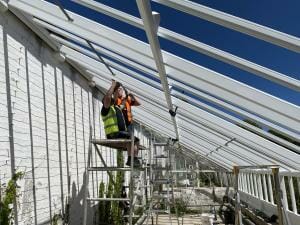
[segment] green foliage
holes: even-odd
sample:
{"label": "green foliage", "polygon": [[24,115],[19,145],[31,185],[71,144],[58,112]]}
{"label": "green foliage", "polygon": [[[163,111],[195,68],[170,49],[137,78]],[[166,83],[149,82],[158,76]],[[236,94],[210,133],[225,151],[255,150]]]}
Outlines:
{"label": "green foliage", "polygon": [[61,215],[57,214],[54,214],[52,218],[52,223],[50,224],[54,225],[58,225],[59,218],[60,220],[62,218]]}
{"label": "green foliage", "polygon": [[186,204],[183,200],[182,198],[179,198],[175,199],[175,207],[174,204],[171,208],[171,213],[176,213],[176,208],[177,210],[177,216],[182,216],[187,212],[187,208]]}
{"label": "green foliage", "polygon": [[[99,206],[98,204],[99,218],[99,224],[104,224],[123,225],[123,219],[121,213],[121,209],[118,201],[100,201]],[[109,198],[121,198],[122,185],[124,178],[124,172],[119,170],[116,174],[115,181],[114,180],[115,185],[113,185],[113,182],[110,178],[107,187],[106,197]],[[122,152],[117,151],[117,166],[121,168],[124,164]],[[103,182],[101,182],[99,186],[99,198],[105,197],[104,196],[105,190],[105,186]]]}
{"label": "green foliage", "polygon": [[[106,222],[107,224],[111,224],[113,220],[112,209],[112,202],[110,201],[106,201],[105,204],[105,208],[106,216],[105,214]],[[107,188],[106,197],[108,198],[112,198],[113,196],[114,189],[112,180],[110,178],[109,181]]]}
{"label": "green foliage", "polygon": [[24,174],[23,172],[16,172],[13,176],[11,180],[9,181],[7,186],[5,190],[4,198],[0,200],[0,224],[3,225],[9,225],[13,218],[12,207],[10,207],[13,203],[15,198],[17,198],[18,197],[17,192],[16,181],[22,178]]}
{"label": "green foliage", "polygon": [[[104,213],[106,212],[105,207],[105,201],[100,201],[98,207],[98,212],[99,220],[100,224],[105,222],[106,219],[105,218],[106,214]],[[99,190],[99,195],[98,193],[99,198],[103,198],[104,196],[105,189],[105,185],[103,181],[101,183],[100,181]]]}
{"label": "green foliage", "polygon": [[[116,175],[115,186],[113,197],[116,198],[120,198],[121,196],[122,189],[122,185],[124,178],[124,172],[122,171],[118,171]],[[113,224],[116,225],[122,225],[123,223],[121,212],[121,210],[119,206],[119,202],[114,201],[112,204],[112,208]],[[117,165],[118,167],[122,167],[124,164],[123,155],[121,151],[118,151],[117,154]],[[121,204],[123,204],[122,202]]]}

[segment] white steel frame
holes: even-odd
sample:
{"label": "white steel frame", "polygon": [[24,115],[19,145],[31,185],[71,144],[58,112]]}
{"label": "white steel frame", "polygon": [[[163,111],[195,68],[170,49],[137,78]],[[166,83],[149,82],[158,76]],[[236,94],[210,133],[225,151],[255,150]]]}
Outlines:
{"label": "white steel frame", "polygon": [[[96,50],[117,60],[154,77],[159,78],[155,71],[158,70],[161,79],[164,93],[158,84],[121,65],[106,59],[106,63],[111,66],[117,78],[124,82],[131,91],[135,92],[145,100],[142,107],[135,110],[137,120],[147,122],[151,128],[158,130],[170,137],[179,137],[180,144],[217,164],[228,169],[236,162],[243,165],[250,163],[240,158],[259,157],[260,154],[270,157],[272,163],[276,163],[289,170],[300,169],[298,163],[299,155],[288,150],[257,135],[243,129],[227,121],[179,99],[178,92],[171,96],[168,84],[191,88],[198,94],[205,92],[209,93],[209,102],[218,100],[220,105],[230,107],[238,113],[247,113],[260,123],[265,124],[299,141],[300,121],[299,116],[300,110],[297,106],[257,90],[234,80],[161,50],[159,44],[157,35],[163,36],[163,32],[169,32],[155,24],[149,7],[142,9],[149,1],[139,1],[144,23],[139,27],[146,30],[150,45],[147,44],[71,12],[67,11],[73,21],[67,21],[65,15],[54,5],[45,1],[33,0],[29,1],[21,0],[9,0],[8,8],[20,17],[26,18],[27,23],[31,25],[32,29],[47,39],[51,46],[65,55],[67,60],[102,88],[107,88],[111,77],[108,73],[107,68],[96,58],[96,54],[83,49],[53,34],[49,34],[46,28],[63,36],[81,43],[89,41]],[[299,52],[299,39],[279,32],[272,31],[261,26],[241,20],[237,30]],[[223,148],[228,152],[228,159],[219,156],[215,145],[211,146],[211,142],[220,144],[217,137],[208,137],[209,132],[223,134],[224,143],[235,137],[236,141]],[[156,1],[165,4],[173,2],[171,6],[184,11],[191,6],[195,7],[191,12],[201,16],[201,6],[187,1],[183,3],[173,0],[158,0]],[[269,74],[269,80],[275,79],[276,72],[249,62],[243,61],[242,67],[248,71]],[[178,116],[186,119],[187,123],[197,123],[202,125],[190,127],[181,123],[177,124],[175,117],[170,120],[167,109],[173,109],[173,104],[179,106]],[[220,51],[213,54],[214,49],[208,48],[209,55],[221,59],[217,54],[223,55],[223,60],[231,64],[238,64],[239,59]],[[300,81],[289,78],[285,80],[284,75],[278,74],[281,79],[280,84],[298,90]],[[222,25],[232,28],[227,18],[234,18],[208,9],[214,15],[212,22],[226,21]],[[180,43],[199,51],[199,43],[183,39]],[[121,21],[136,21],[125,14],[120,14]],[[206,135],[199,135],[203,125],[209,129]],[[297,151],[299,151],[299,147],[282,142]],[[244,150],[245,154],[233,154],[236,150]],[[112,10],[113,17],[120,12]],[[206,146],[210,148],[211,154],[207,154]],[[174,39],[181,37],[174,33]],[[180,135],[177,129],[184,130]],[[176,127],[174,131],[170,131],[172,126]],[[175,80],[182,82],[180,86]],[[255,150],[256,154],[250,153]],[[291,86],[290,82],[296,84]]]}
{"label": "white steel frame", "polygon": [[[288,128],[297,133],[300,127],[300,122],[298,117],[299,109],[293,105],[256,90],[219,74],[183,60],[178,57],[174,56],[163,51],[162,55],[165,63],[166,72],[169,76],[189,84],[193,84],[194,87],[201,87],[201,89],[217,96],[229,102],[256,114],[282,126]],[[154,70],[157,69],[153,61],[149,47],[144,43],[125,35],[119,33],[113,30],[72,13],[68,12],[74,20],[72,23],[68,22],[59,10],[51,4],[41,1],[33,0],[29,2],[22,0],[12,0],[8,3],[10,7],[15,7],[36,17],[41,18],[47,22],[54,24],[68,31],[94,43],[105,45],[114,51],[151,68]],[[201,79],[193,74],[202,74]],[[252,96],[250,100],[248,96]],[[183,81],[182,77],[186,78]]]}

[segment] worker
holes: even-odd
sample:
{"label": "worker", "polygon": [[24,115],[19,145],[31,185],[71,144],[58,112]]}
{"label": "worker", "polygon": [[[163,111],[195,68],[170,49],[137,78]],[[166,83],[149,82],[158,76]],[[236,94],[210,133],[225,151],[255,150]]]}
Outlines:
{"label": "worker", "polygon": [[139,99],[131,93],[128,93],[121,83],[117,83],[115,89],[114,95],[115,105],[118,105],[121,109],[123,113],[125,120],[128,132],[131,133],[133,133],[133,122],[132,117],[131,106],[137,106],[141,105]]}
{"label": "worker", "polygon": [[[121,85],[118,81],[112,80],[111,86],[103,98],[102,102],[103,104],[101,111],[101,114],[104,125],[105,134],[108,139],[131,139],[131,133],[127,129],[126,120],[122,111],[121,106],[114,104],[115,100],[112,97],[113,93],[117,98],[116,93]],[[127,149],[128,157],[126,165],[131,166],[131,156],[133,159],[134,167],[140,167],[140,163],[138,159],[137,159],[139,139],[135,137],[134,144],[134,151],[132,155],[130,145]]]}

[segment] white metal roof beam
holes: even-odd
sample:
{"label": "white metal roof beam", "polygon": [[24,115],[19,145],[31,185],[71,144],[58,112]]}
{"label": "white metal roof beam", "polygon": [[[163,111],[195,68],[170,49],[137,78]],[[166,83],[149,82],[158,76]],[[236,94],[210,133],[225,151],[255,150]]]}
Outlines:
{"label": "white metal roof beam", "polygon": [[[231,116],[220,111],[222,117],[231,118],[230,120],[236,123],[243,123],[243,125],[259,133],[263,136],[267,137],[276,141],[286,146],[291,148],[296,151],[300,152],[299,147],[298,148],[290,143],[272,135],[264,133],[259,129],[254,127],[254,128],[249,127],[250,125]],[[254,117],[250,114],[246,112],[243,113],[243,110],[237,109],[233,111],[243,115],[249,117],[255,121],[259,122],[261,124],[285,134],[292,138],[296,139],[296,136],[292,133],[279,127],[272,124],[268,123],[260,118]],[[127,73],[127,74],[131,73],[135,78],[141,78],[144,82],[149,84],[159,89],[158,84],[154,84],[157,83],[149,79],[143,78],[134,72],[127,69],[114,63],[107,59],[105,59],[110,66],[114,66],[117,69],[121,69],[121,71]],[[82,48],[55,35],[51,34],[50,36],[54,38],[62,44],[66,44],[75,49],[84,53],[92,58],[96,59],[95,55],[87,50],[83,49]],[[184,90],[185,90],[184,85],[178,82],[171,80],[171,84],[176,86]],[[191,102],[191,98],[176,91],[172,90],[171,93],[172,95],[172,91],[176,93],[175,96],[180,96],[180,98],[188,98]],[[207,110],[215,112],[219,110],[204,104],[200,104],[203,106],[204,105],[207,107],[203,107]],[[236,108],[219,100],[215,99],[216,102],[221,102],[221,106],[225,105],[224,104],[229,106],[229,109]],[[197,96],[203,98],[203,95],[208,96],[204,94],[200,95],[198,91],[193,93]],[[187,91],[193,91],[190,87]],[[209,96],[209,99],[214,99],[213,97]],[[199,105],[201,102],[196,103]]]}
{"label": "white metal roof beam", "polygon": [[[286,135],[293,139],[297,139],[294,133],[291,132],[278,126],[249,113],[236,107],[215,98],[206,94],[187,87],[183,84],[174,80],[170,79],[170,84],[188,92],[191,92],[198,97],[206,100],[216,104],[229,110],[251,119],[256,122]],[[58,36],[50,33],[50,36],[62,44],[66,45],[87,55],[95,59],[96,57],[93,53]],[[63,33],[61,32],[62,30],[42,21],[35,18],[34,21],[62,35],[67,35],[67,37],[83,45],[88,46],[85,41],[80,38],[74,36],[74,35]],[[132,71],[131,74],[136,78],[142,80],[146,83],[150,84],[150,85],[160,89],[158,83],[139,75]],[[105,58],[104,58],[109,65],[121,70],[122,71],[128,73],[128,69],[115,63]],[[289,146],[291,144],[277,137],[273,137],[277,139],[275,140],[281,143],[286,146],[287,145],[295,150],[293,146]],[[130,67],[133,62],[124,61],[120,56],[117,56],[116,60],[120,60],[123,63],[130,63]],[[145,67],[141,68],[140,64],[138,68],[133,65],[136,69],[141,70],[149,75],[151,75],[148,71],[144,71]],[[102,51],[102,48],[95,46],[96,51]],[[226,116],[233,118],[233,117],[229,115]],[[221,113],[224,115],[226,113]],[[183,96],[182,94],[179,95]]]}
{"label": "white metal roof beam", "polygon": [[[137,85],[133,87],[129,86],[132,88],[136,90],[141,89],[142,89],[144,93],[143,94],[147,93],[144,91],[150,88],[149,86],[148,88],[143,86],[143,85],[138,83],[139,84],[135,84]],[[130,85],[130,83],[136,83],[133,79],[132,82],[131,82],[129,78],[127,80],[127,84]],[[159,94],[155,92],[159,92],[159,90],[154,91],[153,89],[151,92],[154,95],[156,95]],[[156,117],[150,119],[154,120],[159,120],[159,116]],[[96,70],[98,70],[97,67],[95,67],[95,63],[91,63],[92,66],[96,68]],[[106,74],[106,78],[109,83],[109,81],[110,77],[107,75]],[[165,124],[166,121],[162,121],[158,124]],[[162,112],[157,112],[162,115],[164,113]],[[151,96],[146,97],[151,99]],[[166,116],[168,115],[167,112],[165,112]],[[150,108],[147,109],[151,111],[151,110]],[[77,59],[77,60],[81,60],[79,59],[81,58]],[[96,64],[100,64],[98,63],[100,62],[96,63]],[[159,101],[163,101],[162,99]],[[68,57],[68,55],[65,56]],[[152,116],[151,113],[150,115]],[[102,81],[101,83],[103,83]],[[82,61],[82,58],[81,59]]]}
{"label": "white metal roof beam", "polygon": [[[299,139],[299,135],[291,131],[286,128],[281,127],[269,121],[255,115],[244,110],[219,99],[215,97],[190,87],[175,80],[171,79],[170,80],[170,85],[172,85],[172,87],[176,87],[181,89],[186,94],[191,94],[199,98],[212,103],[225,109],[230,111],[243,117],[251,120],[262,126],[266,126],[265,127],[279,132],[295,140]],[[171,92],[172,94],[172,89]]]}
{"label": "white metal roof beam", "polygon": [[176,136],[176,139],[180,140],[179,139],[179,133],[175,116],[170,113],[175,113],[171,98],[169,86],[166,73],[165,67],[163,62],[163,58],[157,34],[158,23],[157,19],[155,22],[155,16],[151,11],[150,3],[149,0],[137,0],[137,3],[140,14],[143,20],[144,25],[146,34],[150,45],[155,62],[160,78],[161,82],[165,95],[166,100],[170,114],[173,123]]}
{"label": "white metal roof beam", "polygon": [[[167,119],[168,115],[167,112],[163,112],[160,108],[160,111],[157,111],[157,105],[156,107],[151,103],[146,104],[144,101],[143,105],[145,105],[147,109],[143,110],[144,118],[150,117],[149,121],[156,121],[155,123],[160,125],[159,126],[161,131],[162,131],[168,127],[166,126],[172,122],[170,120],[169,123]],[[134,84],[130,79],[129,77],[127,80],[127,87],[129,87],[138,92],[139,89],[143,90],[143,94],[141,91],[139,94],[140,97],[145,96],[147,92],[146,90],[150,88],[151,87],[144,87],[144,85],[140,83],[136,86],[133,86]],[[108,89],[110,80],[110,76],[102,73],[100,74],[103,75],[103,78],[98,77],[100,76],[94,77],[94,79],[97,84],[106,85],[105,88]],[[153,91],[155,90],[151,90],[152,94],[156,96],[158,95],[159,90]],[[172,136],[170,132],[170,128],[165,131],[165,134],[168,134],[168,136],[172,137]],[[125,80],[123,79],[119,75],[121,74],[116,73],[117,78],[121,81]],[[150,93],[148,93],[146,98],[152,99]],[[133,110],[135,111],[133,112],[137,112],[141,109],[137,108]],[[68,54],[66,54],[66,58],[69,58]],[[98,66],[94,65],[95,69],[96,68]],[[158,120],[160,122],[156,123]],[[100,68],[99,71],[97,72],[100,72]],[[148,105],[151,104],[151,106]],[[98,80],[100,79],[101,81]],[[161,125],[164,124],[163,126]]]}
{"label": "white metal roof beam", "polygon": [[[159,26],[157,34],[161,37],[206,55],[216,59],[232,65],[243,70],[247,71],[256,75],[277,83],[297,91],[300,91],[300,81],[286,75],[262,66],[224,51],[218,49],[198,41]],[[143,23],[141,19],[113,8],[92,0],[72,0],[72,1],[109,16],[124,22],[141,29],[145,29]]]}
{"label": "white metal roof beam", "polygon": [[[261,129],[251,125],[248,123],[236,118],[236,117],[232,116],[229,114],[227,114],[222,111],[208,105],[188,96],[181,93],[175,90],[171,90],[171,94],[175,97],[183,100],[188,102],[189,103],[194,105],[222,118],[226,119],[226,120],[231,122],[234,124],[239,125],[246,128],[251,131],[255,132],[261,136],[274,141],[282,145],[300,153],[300,147],[299,147],[295,145],[290,142],[286,141],[283,139],[269,133]],[[293,138],[297,138],[294,136],[290,137]]]}
{"label": "white metal roof beam", "polygon": [[[157,89],[161,90],[161,87],[159,83],[154,81],[135,72],[121,65],[110,60],[105,57],[102,57],[105,61],[107,65],[122,72],[130,75],[136,79],[141,81]],[[98,58],[96,54],[73,43],[56,35],[52,34],[50,34],[50,36],[61,44],[63,45],[60,50],[64,53],[68,52],[68,50],[73,49],[79,52],[96,60],[98,60]],[[97,49],[97,45],[95,48]]]}
{"label": "white metal roof beam", "polygon": [[[142,104],[148,107],[145,108],[145,110],[143,110],[143,114],[148,114],[148,116],[151,115],[150,117],[151,117],[150,121],[155,121],[156,125],[157,120],[163,119],[157,124],[163,124],[167,125],[167,123],[169,122],[162,118],[163,113],[155,110],[155,109],[152,104],[150,103],[146,104]],[[246,159],[248,157],[243,156],[239,156],[241,160],[242,159]],[[105,88],[108,88],[109,84],[109,79],[107,76],[107,87]],[[211,148],[206,145],[204,146],[207,146],[203,149],[209,149]],[[168,115],[165,111],[165,118],[169,116]],[[137,85],[141,87],[140,88],[144,89],[143,86]],[[101,83],[103,84],[102,80],[101,82],[97,82],[97,83]],[[137,109],[134,111],[138,110],[139,112],[139,109]],[[199,141],[195,142],[196,143],[200,142]],[[205,144],[203,141],[202,144]],[[153,106],[151,106],[148,104],[150,104]],[[135,86],[134,89],[136,90]],[[130,83],[131,82],[127,83],[130,84]],[[147,105],[149,105],[149,108],[148,106]],[[209,141],[208,139],[207,141]]]}
{"label": "white metal roof beam", "polygon": [[235,137],[236,141],[250,148],[260,152],[263,152],[274,157],[278,157],[279,159],[284,160],[286,165],[293,165],[294,168],[300,168],[296,160],[300,160],[300,155],[296,153],[289,151],[282,147],[255,134],[244,129],[229,123],[229,122],[210,114],[198,108],[184,102],[178,99],[173,98],[179,104],[183,107],[178,108],[178,114],[188,118],[201,124],[205,127],[208,127],[220,133],[221,134],[225,134],[230,139]]}
{"label": "white metal roof beam", "polygon": [[[242,141],[242,143],[244,143],[249,146],[253,145],[251,140],[258,139],[262,139],[256,135],[252,134],[250,135],[249,132],[244,130],[234,131],[234,134],[228,130],[232,130],[231,126],[235,126],[231,124],[226,125],[225,121],[218,119],[219,121],[217,122],[218,126],[217,131],[218,129],[220,133],[227,133],[232,136],[233,134],[234,136],[232,137],[238,137],[238,141]],[[210,120],[210,118],[209,114],[201,116],[200,110],[185,103],[181,101],[179,104],[183,106],[183,108],[189,111],[189,113],[186,117],[191,117],[191,121],[192,120],[201,122],[200,117],[205,118]],[[133,81],[135,80],[130,81],[130,78],[124,78],[129,85],[131,83],[135,86],[131,87],[136,90],[141,89],[145,94],[149,88],[151,88],[138,83],[138,81]],[[267,143],[263,143],[269,141],[264,140],[264,142],[262,142],[257,140],[255,141],[263,145],[258,148],[268,149],[270,147],[275,150],[277,147],[282,148],[276,155],[284,152],[282,147],[272,144],[273,145],[268,147]],[[153,99],[154,96],[161,95],[159,90],[152,89],[149,93],[148,99]],[[98,63],[96,61],[90,60],[91,62],[89,63],[91,68],[97,68],[96,64],[100,64]],[[205,125],[214,129],[217,129],[210,123],[206,123]],[[77,59],[77,61],[83,62],[84,58],[82,57]],[[213,123],[216,124],[216,119],[218,118],[212,119]],[[196,113],[197,117],[192,117],[190,116]],[[249,140],[245,142],[244,142],[245,138]],[[258,147],[254,147],[255,150]],[[162,99],[158,101],[163,101]],[[235,128],[238,129],[242,129],[240,128]],[[138,85],[134,85],[137,83]],[[106,78],[109,79],[109,77]]]}
{"label": "white metal roof beam", "polygon": [[[185,83],[187,82],[197,89],[201,89],[218,97],[267,119],[284,127],[288,127],[295,132],[298,132],[300,127],[300,121],[298,116],[300,111],[299,107],[276,98],[236,81],[177,57],[166,52],[162,52],[165,63],[167,73],[175,79]],[[9,7],[15,7],[32,15],[42,18],[49,23],[53,23],[60,27],[83,38],[104,46],[139,63],[148,66],[149,68],[156,69],[152,59],[151,53],[147,45],[135,39],[79,16],[69,12],[74,19],[73,23],[67,22],[59,10],[51,4],[43,1],[32,0],[28,2],[23,0],[10,0]]]}
{"label": "white metal roof beam", "polygon": [[257,38],[265,41],[288,49],[296,52],[300,52],[300,39],[294,36],[283,33],[262,25],[222,12],[199,4],[186,0],[185,1],[179,0],[151,0],[173,8],[186,13],[200,18],[220,25],[228,28]]}
{"label": "white metal roof beam", "polygon": [[[180,114],[178,116],[182,122],[182,124],[178,124],[181,131],[181,136],[185,136],[193,142],[198,144],[199,146],[203,146],[206,151],[205,155],[222,155],[220,156],[228,159],[228,154],[231,154],[230,158],[241,161],[241,159],[245,165],[245,163],[254,164],[280,164],[283,168],[290,169],[292,168],[287,160],[276,155],[275,156],[266,153],[258,149],[252,149],[245,146],[237,142],[229,143],[222,138],[214,138],[213,133],[209,130],[203,126],[196,122],[193,122]],[[188,132],[190,135],[186,136],[185,132]],[[188,128],[183,124],[189,124]],[[236,160],[236,164],[239,164]],[[203,141],[208,142],[204,143]]]}

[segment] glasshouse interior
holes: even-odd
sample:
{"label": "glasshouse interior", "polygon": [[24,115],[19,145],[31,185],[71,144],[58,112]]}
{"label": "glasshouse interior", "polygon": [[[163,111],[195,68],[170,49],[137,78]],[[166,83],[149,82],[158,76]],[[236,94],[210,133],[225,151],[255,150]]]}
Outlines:
{"label": "glasshouse interior", "polygon": [[[56,225],[60,224],[81,225],[168,225],[211,225],[215,224],[254,225],[300,225],[300,217],[300,32],[291,32],[260,22],[260,15],[273,16],[270,2],[270,13],[265,9],[244,17],[242,13],[247,12],[245,3],[260,8],[259,2],[233,1],[225,5],[222,1],[182,0],[128,0],[124,1],[90,0],[0,0],[0,225]],[[297,17],[277,15],[278,21],[286,21],[299,29]],[[299,14],[299,4],[291,0],[291,5],[281,3]],[[235,3],[240,6],[230,11]]]}

